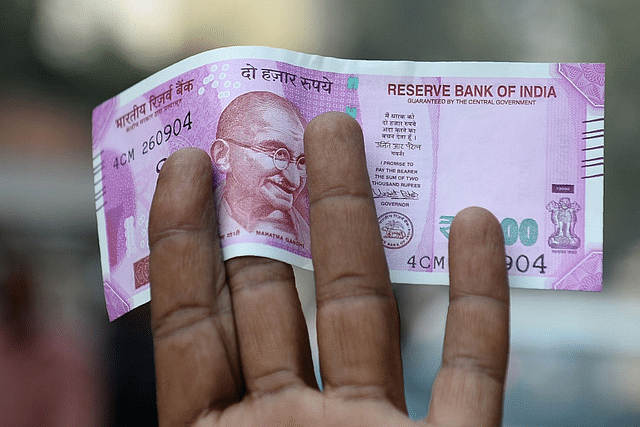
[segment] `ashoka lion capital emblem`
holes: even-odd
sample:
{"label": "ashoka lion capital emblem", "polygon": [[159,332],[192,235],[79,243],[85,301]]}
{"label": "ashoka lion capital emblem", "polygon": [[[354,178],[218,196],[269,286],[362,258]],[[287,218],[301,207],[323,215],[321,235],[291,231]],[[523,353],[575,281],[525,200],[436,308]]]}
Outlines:
{"label": "ashoka lion capital emblem", "polygon": [[563,197],[557,202],[552,200],[547,206],[547,210],[551,211],[551,219],[555,227],[555,232],[548,238],[548,243],[551,248],[558,249],[577,249],[580,245],[581,241],[574,231],[577,220],[577,212],[582,209],[576,202],[572,202],[568,197]]}

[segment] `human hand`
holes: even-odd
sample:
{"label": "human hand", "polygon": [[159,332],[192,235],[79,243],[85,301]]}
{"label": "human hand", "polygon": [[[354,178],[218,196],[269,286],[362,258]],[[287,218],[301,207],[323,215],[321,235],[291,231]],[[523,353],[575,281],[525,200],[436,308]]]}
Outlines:
{"label": "human hand", "polygon": [[[313,120],[304,132],[311,214],[311,233],[317,303],[317,333],[323,391],[319,391],[315,380],[307,329],[290,266],[268,258],[242,257],[222,262],[213,200],[211,159],[201,150],[185,149],[173,154],[162,167],[151,209],[149,225],[151,300],[159,418],[161,426],[296,426],[415,425],[408,417],[404,397],[399,334],[399,318],[392,290],[366,167],[361,129],[353,119],[341,113],[327,113]],[[509,297],[502,230],[494,216],[480,208],[468,208],[458,214],[451,227],[449,248],[450,302],[445,335],[442,366],[433,386],[429,415],[422,423],[431,426],[492,426],[500,424],[509,345]]]}

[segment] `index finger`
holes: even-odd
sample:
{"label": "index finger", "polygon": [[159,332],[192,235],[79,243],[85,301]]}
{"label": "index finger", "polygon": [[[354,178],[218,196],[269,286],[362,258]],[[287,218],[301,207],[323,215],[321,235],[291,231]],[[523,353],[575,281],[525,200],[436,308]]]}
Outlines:
{"label": "index finger", "polygon": [[225,272],[217,232],[211,180],[212,168],[209,156],[200,149],[187,148],[174,153],[165,163],[159,176],[151,208],[149,223],[151,302],[159,418],[162,425],[181,425],[203,413],[224,408],[228,403],[239,400],[242,383],[238,361],[236,336],[228,286],[225,285]]}

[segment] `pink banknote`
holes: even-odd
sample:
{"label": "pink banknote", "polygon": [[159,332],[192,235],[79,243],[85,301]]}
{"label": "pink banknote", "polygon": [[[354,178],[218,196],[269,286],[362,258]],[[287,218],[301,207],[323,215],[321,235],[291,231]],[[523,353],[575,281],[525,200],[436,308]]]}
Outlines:
{"label": "pink banknote", "polygon": [[492,211],[501,222],[505,238],[510,284],[514,287],[598,291],[602,288],[604,133],[604,64],[458,63],[424,63],[341,60],[267,48],[237,47],[214,50],[191,57],[154,75],[95,108],[93,115],[93,144],[96,203],[105,295],[111,320],[149,300],[148,216],[158,174],[169,154],[183,147],[199,147],[210,154],[214,168],[214,187],[224,259],[245,255],[267,256],[307,269],[312,269],[303,134],[306,123],[325,111],[343,111],[355,118],[363,129],[370,179],[392,280],[396,283],[421,284],[448,284],[447,248],[451,221],[462,208],[476,204]]}

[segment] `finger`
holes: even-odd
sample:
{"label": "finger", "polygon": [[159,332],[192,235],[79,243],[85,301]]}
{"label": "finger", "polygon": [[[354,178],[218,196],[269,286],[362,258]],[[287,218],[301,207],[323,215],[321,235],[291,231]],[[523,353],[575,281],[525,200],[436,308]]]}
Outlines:
{"label": "finger", "polygon": [[356,121],[343,113],[326,113],[313,120],[306,129],[305,140],[311,212],[311,241],[316,283],[317,305],[317,331],[322,379],[326,392],[347,399],[377,399],[389,401],[404,412],[405,408],[399,338],[399,317],[391,286],[366,165],[362,133]]}
{"label": "finger", "polygon": [[243,375],[247,390],[254,397],[296,387],[317,387],[315,377],[306,323],[296,289],[293,271],[291,266],[275,260],[256,257],[241,257],[228,260],[226,264],[228,279],[234,310]]}
{"label": "finger", "polygon": [[502,229],[495,217],[489,212],[480,208],[469,208],[460,212],[453,221],[450,232],[449,252],[450,266],[450,301],[445,334],[442,365],[433,387],[428,420],[437,425],[467,425],[496,426],[501,424],[504,385],[506,377],[509,346],[509,291],[505,260],[505,253]]}
{"label": "finger", "polygon": [[242,385],[230,298],[225,282],[225,273],[218,241],[212,193],[212,170],[210,158],[202,150],[184,149],[173,154],[164,164],[160,174],[151,208],[149,224],[151,303],[157,383],[157,396],[159,416],[162,425],[182,425],[209,411],[223,408],[229,403],[238,399],[242,392]]}

